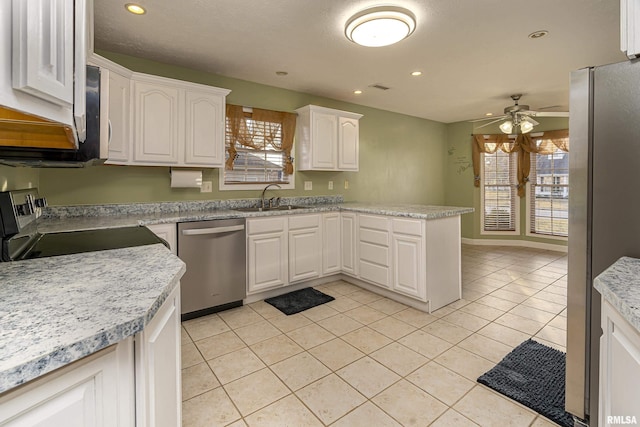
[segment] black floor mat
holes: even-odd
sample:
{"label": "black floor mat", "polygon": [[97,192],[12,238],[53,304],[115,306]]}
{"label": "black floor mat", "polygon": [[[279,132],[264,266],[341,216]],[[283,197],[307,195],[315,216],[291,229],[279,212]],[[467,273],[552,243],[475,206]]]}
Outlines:
{"label": "black floor mat", "polygon": [[524,405],[562,426],[573,427],[573,417],[565,411],[565,383],[566,355],[562,352],[529,339],[521,344],[508,354],[495,367],[478,378],[479,382]]}
{"label": "black floor mat", "polygon": [[291,315],[325,303],[336,299],[310,287],[271,298],[265,299],[265,301],[287,315]]}

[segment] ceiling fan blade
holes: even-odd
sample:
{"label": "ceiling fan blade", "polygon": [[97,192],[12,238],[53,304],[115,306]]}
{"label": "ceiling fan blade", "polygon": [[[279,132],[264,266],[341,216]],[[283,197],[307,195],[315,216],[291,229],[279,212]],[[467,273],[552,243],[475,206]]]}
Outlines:
{"label": "ceiling fan blade", "polygon": [[467,121],[472,123],[476,122],[479,122],[489,120],[500,120],[505,118],[506,116],[507,115],[504,115],[500,116],[494,116],[477,119]]}
{"label": "ceiling fan blade", "polygon": [[528,121],[529,121],[535,126],[541,124],[535,120],[531,117],[528,117]]}
{"label": "ceiling fan blade", "polygon": [[474,128],[474,130],[477,129],[479,129],[490,125],[501,121],[505,118],[504,117],[500,117],[502,118],[499,118],[490,122],[484,124],[480,126]]}
{"label": "ceiling fan blade", "polygon": [[569,112],[530,112],[534,114],[530,114],[533,116],[542,117],[569,117]]}

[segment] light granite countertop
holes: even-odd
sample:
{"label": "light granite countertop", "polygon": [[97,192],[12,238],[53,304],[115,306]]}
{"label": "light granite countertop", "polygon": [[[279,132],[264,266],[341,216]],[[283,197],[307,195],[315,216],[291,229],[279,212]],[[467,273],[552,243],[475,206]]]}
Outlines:
{"label": "light granite countertop", "polygon": [[[185,272],[185,264],[160,244],[154,245],[4,263],[0,263],[0,377],[1,393],[118,342],[142,330]],[[256,206],[257,200],[204,201],[82,206],[67,206],[47,208],[46,214],[37,221],[37,230],[43,233],[234,218],[247,218],[280,215],[295,215],[335,211],[347,211],[431,220],[473,212],[473,208],[419,205],[343,203],[342,196],[315,196],[283,199],[282,204],[304,206],[300,209],[283,211],[243,212],[235,208]]]}
{"label": "light granite countertop", "polygon": [[0,393],[103,349],[141,331],[152,318],[185,272],[185,264],[161,244],[29,260],[0,263],[0,373]]}
{"label": "light granite countertop", "polygon": [[605,300],[611,304],[624,318],[640,332],[640,259],[626,257],[622,257],[594,279],[594,287],[601,293]]}
{"label": "light granite countertop", "polygon": [[474,212],[474,208],[460,207],[401,204],[357,203],[334,203],[307,205],[299,209],[256,212],[246,212],[235,210],[231,207],[214,207],[210,209],[203,209],[200,205],[191,206],[198,209],[190,209],[189,203],[185,203],[179,208],[174,210],[164,209],[156,209],[156,204],[145,213],[141,205],[137,205],[132,214],[128,214],[124,205],[117,210],[101,216],[93,214],[92,209],[101,210],[101,207],[84,207],[83,212],[89,215],[77,216],[77,210],[70,215],[59,215],[38,219],[38,230],[42,233],[95,229],[158,224],[236,218],[249,218],[282,215],[295,215],[336,211],[346,211],[431,220]]}

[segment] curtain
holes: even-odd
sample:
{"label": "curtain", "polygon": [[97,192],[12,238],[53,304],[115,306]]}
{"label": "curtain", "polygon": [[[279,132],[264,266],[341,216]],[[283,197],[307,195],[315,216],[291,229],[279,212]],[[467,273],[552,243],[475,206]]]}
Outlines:
{"label": "curtain", "polygon": [[473,135],[472,144],[472,156],[474,175],[474,186],[480,187],[480,153],[486,153],[493,154],[499,149],[506,153],[516,152],[518,157],[517,168],[517,189],[519,197],[524,197],[526,192],[526,184],[529,180],[531,163],[530,159],[531,153],[550,154],[557,149],[568,152],[569,150],[569,135],[568,130],[546,131],[542,136],[533,138],[530,134],[518,134],[515,140],[510,140],[507,134],[481,135]]}
{"label": "curtain", "polygon": [[[296,114],[276,111],[253,108],[251,113],[245,113],[242,106],[227,104],[226,110],[230,140],[227,148],[229,156],[224,167],[228,170],[233,170],[233,164],[237,156],[235,145],[237,143],[243,146],[257,150],[263,150],[269,146],[276,150],[284,152],[285,158],[284,172],[289,175],[293,174],[293,159],[291,152],[293,147],[296,121]],[[247,126],[247,120],[255,121],[254,126]]]}

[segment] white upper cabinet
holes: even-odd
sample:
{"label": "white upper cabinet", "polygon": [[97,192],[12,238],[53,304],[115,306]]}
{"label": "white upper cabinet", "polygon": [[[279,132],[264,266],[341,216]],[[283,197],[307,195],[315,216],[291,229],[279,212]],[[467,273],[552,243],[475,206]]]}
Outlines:
{"label": "white upper cabinet", "polygon": [[185,145],[186,153],[185,164],[190,165],[215,166],[220,167],[224,166],[225,134],[225,97],[200,91],[188,90],[185,94],[185,118],[186,126]]}
{"label": "white upper cabinet", "polygon": [[354,113],[326,108],[313,105],[309,105],[295,110],[298,114],[297,123],[296,143],[298,152],[298,170],[353,171],[358,171],[359,143],[359,120],[363,115]]}
{"label": "white upper cabinet", "polygon": [[631,60],[640,56],[640,0],[620,0],[620,13],[621,49]]}
{"label": "white upper cabinet", "polygon": [[87,0],[5,0],[0,3],[0,105],[16,110],[72,126],[76,124],[80,141],[84,141],[85,103],[86,28]]}
{"label": "white upper cabinet", "polygon": [[133,89],[133,122],[135,146],[133,160],[137,163],[162,164],[170,165],[179,163],[179,149],[180,121],[178,116],[180,99],[180,94],[177,88],[152,82],[141,80],[134,80]]}
{"label": "white upper cabinet", "polygon": [[224,151],[225,111],[226,95],[231,91],[213,87],[138,73],[132,73],[132,99],[133,157],[128,164],[142,165],[175,166],[224,167]]}

